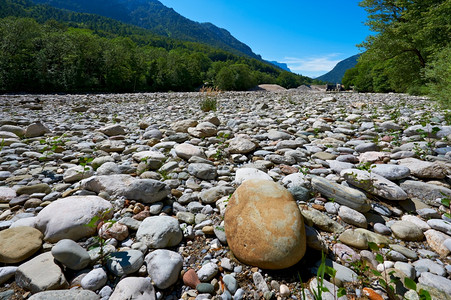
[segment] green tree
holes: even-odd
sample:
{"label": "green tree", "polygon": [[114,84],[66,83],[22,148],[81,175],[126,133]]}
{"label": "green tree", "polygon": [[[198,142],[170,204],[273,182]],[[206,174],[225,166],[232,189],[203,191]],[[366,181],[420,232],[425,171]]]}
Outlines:
{"label": "green tree", "polygon": [[451,45],[434,55],[432,61],[426,70],[426,77],[429,81],[428,87],[431,95],[444,106],[447,108],[451,108]]}
{"label": "green tree", "polygon": [[104,72],[106,85],[108,89],[116,91],[135,91],[138,86],[146,79],[144,77],[145,73],[145,67],[137,54],[137,45],[129,38],[124,38],[116,38],[107,43],[105,52],[104,53]]}
{"label": "green tree", "polygon": [[427,79],[424,75],[425,70],[430,62],[433,55],[449,45],[451,38],[451,0],[431,0],[417,1],[395,0],[363,0],[360,4],[368,13],[368,20],[366,24],[377,34],[368,37],[360,46],[366,49],[356,67],[356,71],[348,72],[344,82],[356,86],[359,90],[384,92],[389,91],[417,93],[424,93]]}
{"label": "green tree", "polygon": [[27,89],[32,89],[36,84],[34,76],[35,72],[33,63],[35,58],[36,47],[35,42],[42,34],[41,26],[35,20],[27,18],[21,18],[9,17],[0,20],[0,91],[22,91]]}
{"label": "green tree", "polygon": [[235,84],[235,75],[232,69],[226,66],[225,66],[217,73],[215,82],[219,89],[224,90],[234,90],[236,89]]}
{"label": "green tree", "polygon": [[300,76],[296,76],[294,73],[286,71],[282,71],[277,79],[277,83],[282,86],[289,89],[290,88],[295,88],[299,86],[300,85],[299,82],[298,77]]}

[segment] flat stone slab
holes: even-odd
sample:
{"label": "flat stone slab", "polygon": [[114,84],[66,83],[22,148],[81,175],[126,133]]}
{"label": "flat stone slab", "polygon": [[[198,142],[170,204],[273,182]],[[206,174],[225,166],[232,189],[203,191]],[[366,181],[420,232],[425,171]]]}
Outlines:
{"label": "flat stone slab", "polygon": [[339,204],[347,206],[360,212],[365,212],[369,211],[371,207],[370,203],[365,194],[355,189],[341,185],[318,176],[312,176],[312,187],[323,195],[330,199],[332,199]]}
{"label": "flat stone slab", "polygon": [[407,194],[410,198],[414,198],[418,199],[427,204],[435,206],[440,205],[436,201],[437,198],[443,198],[444,196],[451,197],[451,189],[446,188],[442,186],[427,183],[419,181],[410,180],[406,180],[399,185]]}
{"label": "flat stone slab", "polygon": [[448,164],[443,163],[439,162],[430,162],[424,161],[414,158],[406,158],[399,161],[399,165],[404,166],[410,169],[411,174],[419,178],[424,178],[429,179],[433,178],[438,179],[443,179],[447,175],[451,168]]}
{"label": "flat stone slab", "polygon": [[17,284],[21,287],[34,293],[49,290],[64,289],[68,287],[68,284],[64,275],[60,267],[54,262],[54,258],[50,252],[47,252],[36,257],[19,266],[17,270],[15,279]]}
{"label": "flat stone slab", "polygon": [[38,251],[42,247],[43,234],[38,230],[34,228],[30,227],[17,227],[0,231],[0,263],[17,263],[22,261],[28,258]]}
{"label": "flat stone slab", "polygon": [[397,185],[391,181],[377,174],[374,174],[367,171],[356,169],[348,169],[343,171],[339,174],[344,177],[347,182],[368,192],[386,199],[391,200],[398,201],[407,199],[407,193],[403,190]]}

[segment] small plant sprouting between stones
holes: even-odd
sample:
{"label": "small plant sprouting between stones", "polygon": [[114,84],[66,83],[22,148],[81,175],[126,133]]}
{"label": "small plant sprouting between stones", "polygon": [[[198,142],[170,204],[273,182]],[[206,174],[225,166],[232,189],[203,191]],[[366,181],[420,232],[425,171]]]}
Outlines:
{"label": "small plant sprouting between stones", "polygon": [[433,138],[440,129],[439,127],[432,127],[430,132],[420,128],[416,130],[424,141],[426,142],[426,149],[425,149],[421,147],[417,144],[416,143],[413,149],[413,150],[417,156],[418,156],[422,159],[425,159],[427,155],[432,155],[433,153],[433,149],[434,143],[433,145],[434,138]]}
{"label": "small plant sprouting between stones", "polygon": [[389,299],[394,300],[399,300],[399,297],[396,295],[394,286],[399,279],[394,276],[395,271],[393,270],[387,273],[384,262],[384,256],[380,252],[380,248],[383,246],[379,246],[375,243],[369,241],[368,245],[370,249],[376,253],[375,257],[376,261],[384,266],[384,270],[382,273],[377,270],[370,270],[378,279],[379,284],[382,286],[387,293]]}
{"label": "small plant sprouting between stones", "polygon": [[163,181],[170,179],[168,172],[165,170],[159,170],[158,172],[160,175]]}
{"label": "small plant sprouting between stones", "polygon": [[224,159],[225,155],[224,150],[226,147],[226,142],[230,135],[229,133],[220,132],[217,137],[219,140],[216,152],[213,156],[212,158],[216,161],[218,161]]}
{"label": "small plant sprouting between stones", "polygon": [[444,216],[449,219],[451,219],[451,208],[450,204],[451,200],[445,193],[441,192],[443,198],[441,198],[441,204],[446,208],[448,209],[447,213],[445,210],[444,215]]}
{"label": "small plant sprouting between stones", "polygon": [[112,210],[110,209],[105,211],[99,215],[94,216],[86,226],[95,229],[98,234],[93,237],[95,243],[89,247],[89,251],[95,248],[99,248],[99,259],[101,264],[104,265],[106,262],[107,256],[104,250],[106,243],[106,238],[102,237],[102,233],[101,229],[103,225],[107,224],[107,229],[111,227],[116,221],[108,219],[107,217]]}
{"label": "small plant sprouting between stones", "polygon": [[5,145],[5,140],[3,137],[2,140],[0,144],[0,151],[2,151]]}
{"label": "small plant sprouting between stones", "polygon": [[309,168],[305,167],[299,167],[299,172],[303,174],[304,176],[308,175],[309,171],[310,171]]}
{"label": "small plant sprouting between stones", "polygon": [[83,167],[82,176],[84,179],[85,172],[90,170],[90,167],[86,166],[90,163],[95,159],[92,157],[80,157],[79,160],[79,165]]}
{"label": "small plant sprouting between stones", "polygon": [[[317,272],[317,289],[312,289],[315,299],[322,299],[322,292],[328,292],[333,294],[335,299],[339,298],[346,295],[346,288],[340,288],[337,290],[335,290],[336,286],[335,284],[336,270],[331,267],[326,265],[326,260],[324,252],[322,252],[321,264],[319,266]],[[334,291],[330,291],[327,287],[324,286],[324,282],[325,274],[326,274],[330,277],[332,282],[334,285]],[[304,294],[304,298],[302,299],[306,299]],[[301,282],[302,284],[302,279]]]}
{"label": "small plant sprouting between stones", "polygon": [[[43,139],[39,141],[41,145],[44,145],[42,149],[39,151],[44,155],[38,158],[42,161],[48,160],[49,157],[55,153],[59,152],[62,146],[64,146],[66,142],[66,138],[65,140],[66,135],[65,134],[60,137],[56,136],[51,138]],[[42,168],[43,170],[45,165],[43,165]]]}
{"label": "small plant sprouting between stones", "polygon": [[205,112],[212,111],[216,111],[217,109],[217,97],[220,92],[219,88],[213,87],[215,88],[209,87],[203,87],[200,89],[201,97],[204,99],[201,99],[200,104],[200,109]]}
{"label": "small plant sprouting between stones", "polygon": [[[384,270],[382,273],[376,270],[370,270],[378,279],[379,284],[382,286],[387,293],[389,300],[397,300],[401,299],[396,294],[395,288],[396,284],[400,283],[400,279],[394,276],[395,272],[394,270],[387,272],[384,262],[385,261],[384,257],[380,252],[382,247],[373,242],[369,242],[368,245],[371,250],[377,253],[375,257],[376,261],[384,266]],[[417,292],[417,287],[415,282],[411,279],[405,276],[403,285],[407,288],[413,290],[418,293],[420,300],[431,300],[431,297],[428,291],[421,289]]]}

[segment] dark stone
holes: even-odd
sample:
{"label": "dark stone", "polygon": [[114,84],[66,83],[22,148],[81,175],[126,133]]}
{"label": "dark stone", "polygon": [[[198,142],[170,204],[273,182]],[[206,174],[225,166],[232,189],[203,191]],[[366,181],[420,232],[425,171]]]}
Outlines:
{"label": "dark stone", "polygon": [[206,293],[213,295],[215,293],[214,286],[212,284],[206,283],[201,283],[196,286],[196,290],[201,294]]}
{"label": "dark stone", "polygon": [[310,199],[311,198],[311,194],[309,190],[301,186],[294,186],[288,189],[288,191],[292,194],[293,198],[297,201],[306,201]]}

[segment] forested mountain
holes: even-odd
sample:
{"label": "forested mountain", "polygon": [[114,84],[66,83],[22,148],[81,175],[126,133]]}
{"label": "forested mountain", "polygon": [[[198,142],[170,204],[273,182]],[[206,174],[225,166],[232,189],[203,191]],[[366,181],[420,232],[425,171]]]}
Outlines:
{"label": "forested mountain", "polygon": [[243,55],[239,55],[201,43],[183,41],[158,35],[149,30],[97,15],[73,12],[44,5],[38,5],[26,0],[0,0],[0,92],[79,92],[102,91],[126,92],[139,91],[192,91],[206,83],[224,90],[246,90],[262,83],[276,83],[288,88],[312,83],[312,79],[281,70],[265,62]]}
{"label": "forested mountain", "polygon": [[375,34],[367,38],[360,46],[366,50],[360,58],[357,65],[345,73],[343,83],[348,86],[354,86],[356,90],[368,92],[396,92],[416,94],[429,94],[451,108],[451,0],[394,1],[364,0],[359,3],[368,12],[368,22],[366,23]]}
{"label": "forested mountain", "polygon": [[261,57],[252,52],[250,47],[236,39],[226,30],[218,27],[210,23],[198,23],[183,17],[172,9],[165,6],[157,0],[32,0],[36,3],[45,4],[78,12],[89,13],[95,14],[115,19],[130,24],[145,28],[156,34],[180,40],[198,42],[204,43],[214,47],[223,49],[236,54],[244,54],[254,58],[261,59]]}
{"label": "forested mountain", "polygon": [[341,61],[330,71],[327,73],[316,78],[318,80],[319,80],[335,84],[336,83],[341,83],[344,75],[347,70],[352,68],[357,64],[357,60],[360,56],[360,54],[359,54],[352,56]]}

